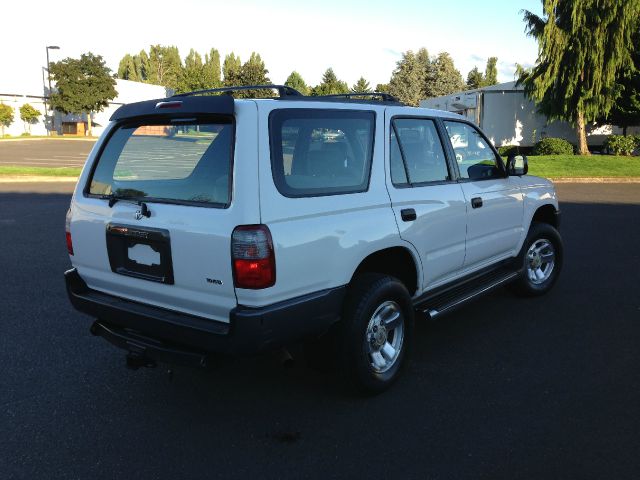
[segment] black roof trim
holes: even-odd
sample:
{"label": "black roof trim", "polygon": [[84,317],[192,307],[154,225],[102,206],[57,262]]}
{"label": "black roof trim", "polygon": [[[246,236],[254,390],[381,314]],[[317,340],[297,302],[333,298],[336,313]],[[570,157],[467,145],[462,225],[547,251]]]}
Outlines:
{"label": "black roof trim", "polygon": [[277,90],[280,98],[294,96],[302,96],[302,94],[297,90],[291,87],[284,85],[267,84],[265,85],[259,85],[237,86],[225,87],[201,90],[183,93],[174,95],[174,97],[182,97],[206,94],[211,93],[231,93],[236,91],[253,90],[265,90],[263,89]]}
{"label": "black roof trim", "polygon": [[179,97],[175,96],[167,98],[150,100],[126,104],[117,109],[112,115],[110,120],[114,121],[123,119],[162,114],[196,115],[201,114],[233,115],[234,111],[234,99],[228,95],[219,95],[217,96],[183,96]]}

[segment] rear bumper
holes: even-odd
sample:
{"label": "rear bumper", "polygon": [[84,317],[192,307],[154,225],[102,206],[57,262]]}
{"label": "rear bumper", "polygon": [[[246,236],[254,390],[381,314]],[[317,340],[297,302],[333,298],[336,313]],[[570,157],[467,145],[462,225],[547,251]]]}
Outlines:
{"label": "rear bumper", "polygon": [[313,336],[320,335],[339,319],[346,286],[325,290],[261,308],[238,306],[231,311],[229,324],[127,300],[90,289],[80,276],[75,268],[64,273],[69,300],[76,309],[97,319],[90,331],[118,346],[145,357],[170,363],[204,364],[208,353],[252,354],[274,349]]}

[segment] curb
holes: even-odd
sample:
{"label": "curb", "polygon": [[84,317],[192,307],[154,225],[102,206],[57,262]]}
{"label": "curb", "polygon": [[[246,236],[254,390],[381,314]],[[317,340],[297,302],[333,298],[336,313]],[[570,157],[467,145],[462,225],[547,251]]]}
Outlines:
{"label": "curb", "polygon": [[640,177],[564,177],[562,178],[549,178],[552,182],[560,184],[565,183],[603,184],[624,183],[631,183],[633,184],[640,183]]}
{"label": "curb", "polygon": [[53,140],[68,141],[75,141],[96,142],[99,137],[66,137],[62,136],[48,137],[31,137],[25,136],[27,137],[6,138],[0,139],[0,145],[4,142],[12,142],[35,141],[49,141]]}
{"label": "curb", "polygon": [[78,177],[46,176],[37,176],[27,175],[19,176],[0,176],[0,183],[46,183],[67,182],[71,182],[75,183],[78,181]]}

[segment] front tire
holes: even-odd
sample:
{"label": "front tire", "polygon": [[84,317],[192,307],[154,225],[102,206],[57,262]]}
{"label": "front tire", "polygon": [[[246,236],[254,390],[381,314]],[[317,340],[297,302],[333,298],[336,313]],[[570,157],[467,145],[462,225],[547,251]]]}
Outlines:
{"label": "front tire", "polygon": [[553,226],[543,223],[533,222],[517,259],[517,263],[523,272],[513,285],[515,292],[524,296],[537,296],[545,294],[553,287],[559,276],[563,263],[563,244],[559,233]]}
{"label": "front tire", "polygon": [[340,342],[342,362],[349,378],[358,389],[370,393],[379,393],[390,387],[399,377],[408,358],[413,337],[414,313],[410,296],[404,284],[392,277],[380,274],[363,274],[354,279],[348,295],[343,314]]}

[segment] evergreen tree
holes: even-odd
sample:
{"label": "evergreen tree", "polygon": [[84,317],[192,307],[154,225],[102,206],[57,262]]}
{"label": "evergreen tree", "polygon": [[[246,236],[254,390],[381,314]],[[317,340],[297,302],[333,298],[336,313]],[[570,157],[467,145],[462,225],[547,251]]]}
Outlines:
{"label": "evergreen tree", "polygon": [[346,82],[339,80],[338,79],[332,68],[328,68],[323,75],[322,82],[312,89],[311,95],[322,95],[343,94],[349,92],[349,88]]}
{"label": "evergreen tree", "polygon": [[[263,85],[270,84],[271,82],[267,75],[268,73],[264,62],[259,54],[253,51],[248,61],[243,64],[240,73],[240,84],[245,86],[252,85]],[[250,90],[238,92],[238,97],[259,98],[267,98],[273,96],[273,92],[267,89],[257,89],[255,90]]]}
{"label": "evergreen tree", "polygon": [[425,95],[427,98],[440,96],[458,92],[464,89],[464,84],[463,79],[460,73],[455,67],[454,63],[450,55],[446,52],[441,52],[432,63],[431,72],[427,79],[425,90]]}
{"label": "evergreen tree", "polygon": [[130,54],[126,54],[121,60],[119,64],[118,71],[118,78],[126,80],[141,81],[136,70],[134,59]]}
{"label": "evergreen tree", "polygon": [[487,62],[482,82],[482,86],[489,86],[494,85],[498,83],[497,74],[498,76],[497,65],[497,57],[490,57]]}
{"label": "evergreen tree", "polygon": [[607,117],[606,121],[622,128],[625,136],[627,135],[627,127],[635,125],[640,125],[640,20],[634,30],[636,33],[633,39],[633,60],[634,68],[622,72],[619,76],[617,81],[620,93]]}
{"label": "evergreen tree", "polygon": [[552,119],[562,119],[575,124],[578,141],[579,154],[589,155],[586,136],[586,123],[609,114],[619,91],[619,85],[615,82],[621,73],[632,68],[632,38],[640,11],[640,2],[636,0],[611,0],[604,2],[597,0],[543,0],[544,17],[540,17],[528,11],[523,12],[527,33],[538,41],[538,57],[536,65],[522,80],[526,94],[535,101],[540,112]]}
{"label": "evergreen tree", "polygon": [[388,83],[386,84],[377,84],[375,88],[375,92],[384,93],[390,93],[390,87]]}
{"label": "evergreen tree", "polygon": [[524,77],[530,70],[522,65],[518,63],[515,64],[514,78],[516,81],[520,81],[520,79]]}
{"label": "evergreen tree", "polygon": [[476,66],[468,73],[466,84],[468,89],[476,89],[480,88],[483,84],[483,75]]}
{"label": "evergreen tree", "polygon": [[221,73],[220,54],[216,48],[212,48],[208,54],[205,54],[204,71],[204,88],[217,88],[222,85],[221,78]]}
{"label": "evergreen tree", "polygon": [[26,129],[25,129],[30,135],[31,131],[31,125],[37,122],[38,118],[43,114],[31,105],[26,103],[19,108],[20,118],[24,122]]}
{"label": "evergreen tree", "polygon": [[403,103],[413,106],[418,106],[420,101],[425,98],[425,78],[424,63],[419,61],[416,55],[411,50],[402,53],[402,58],[397,62],[395,70],[393,71],[389,85],[389,92]]}
{"label": "evergreen tree", "polygon": [[222,71],[224,79],[224,86],[236,86],[241,85],[241,74],[242,66],[241,61],[239,56],[236,56],[233,52],[225,56]]}
{"label": "evergreen tree", "polygon": [[188,55],[185,59],[184,66],[181,70],[178,79],[176,89],[177,92],[185,92],[206,89],[205,81],[204,68],[200,54],[193,49],[191,49]]}
{"label": "evergreen tree", "polygon": [[309,95],[309,88],[302,77],[297,71],[293,71],[288,77],[286,81],[285,80],[285,85],[291,87],[295,89],[304,95]]}
{"label": "evergreen tree", "polygon": [[139,54],[133,57],[135,66],[136,74],[140,81],[148,82],[150,73],[149,56],[143,48]]}
{"label": "evergreen tree", "polygon": [[370,87],[369,83],[364,77],[360,77],[356,83],[352,86],[351,91],[351,92],[356,93],[371,93],[372,91]]}
{"label": "evergreen tree", "polygon": [[89,53],[81,55],[80,59],[67,58],[59,62],[51,63],[49,68],[52,78],[56,81],[57,92],[51,94],[50,99],[52,108],[65,113],[81,114],[86,112],[88,125],[88,134],[91,135],[92,131],[91,113],[102,110],[117,94],[115,87],[116,82],[111,74],[111,70],[106,66],[103,57]]}

